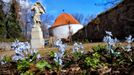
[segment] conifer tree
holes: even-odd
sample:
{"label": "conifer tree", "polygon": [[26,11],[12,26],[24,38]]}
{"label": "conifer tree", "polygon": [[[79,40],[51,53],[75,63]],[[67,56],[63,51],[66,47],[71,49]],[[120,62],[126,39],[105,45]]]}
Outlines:
{"label": "conifer tree", "polygon": [[2,9],[3,8],[2,3],[4,2],[0,1],[0,38],[4,38],[5,31],[4,22],[4,13]]}
{"label": "conifer tree", "polygon": [[6,38],[17,38],[21,37],[21,29],[19,23],[16,18],[17,18],[15,10],[14,2],[13,4],[12,2],[10,10],[10,14],[7,16],[7,20],[5,24],[6,26],[7,35]]}
{"label": "conifer tree", "polygon": [[16,10],[15,7],[15,3],[13,3],[15,2],[11,3],[10,10],[8,13],[7,15],[7,13],[5,14],[2,9],[3,7],[1,3],[0,8],[0,38],[13,39],[19,38],[22,37],[22,33],[21,28],[18,21],[17,20],[17,13],[14,11]]}

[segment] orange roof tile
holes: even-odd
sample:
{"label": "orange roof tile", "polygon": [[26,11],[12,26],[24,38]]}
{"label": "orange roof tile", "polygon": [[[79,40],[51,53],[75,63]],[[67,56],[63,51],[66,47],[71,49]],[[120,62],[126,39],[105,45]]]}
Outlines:
{"label": "orange roof tile", "polygon": [[50,28],[51,29],[56,27],[61,26],[68,24],[80,24],[72,15],[65,13],[63,13],[59,15],[56,19],[54,23]]}

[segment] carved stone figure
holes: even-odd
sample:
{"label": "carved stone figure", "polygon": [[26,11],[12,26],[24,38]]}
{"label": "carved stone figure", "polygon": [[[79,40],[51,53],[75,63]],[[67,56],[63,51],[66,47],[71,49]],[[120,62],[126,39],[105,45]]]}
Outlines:
{"label": "carved stone figure", "polygon": [[37,2],[33,5],[35,6],[32,6],[31,10],[34,11],[33,19],[34,23],[33,27],[36,27],[36,25],[40,25],[41,23],[40,17],[44,12],[45,14],[45,10],[39,2]]}
{"label": "carved stone figure", "polygon": [[38,2],[37,2],[32,6],[31,10],[32,8],[32,11],[34,11],[33,19],[34,23],[33,27],[31,31],[31,48],[35,49],[44,48],[44,42],[43,33],[40,26],[41,24],[40,16],[44,13],[45,13],[45,11],[41,4]]}

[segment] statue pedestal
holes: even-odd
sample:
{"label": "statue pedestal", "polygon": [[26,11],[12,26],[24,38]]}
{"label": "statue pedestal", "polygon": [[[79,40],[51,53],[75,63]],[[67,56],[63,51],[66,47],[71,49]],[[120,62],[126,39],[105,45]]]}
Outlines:
{"label": "statue pedestal", "polygon": [[42,31],[39,25],[35,26],[37,27],[32,28],[31,35],[31,48],[34,49],[44,48],[44,40]]}

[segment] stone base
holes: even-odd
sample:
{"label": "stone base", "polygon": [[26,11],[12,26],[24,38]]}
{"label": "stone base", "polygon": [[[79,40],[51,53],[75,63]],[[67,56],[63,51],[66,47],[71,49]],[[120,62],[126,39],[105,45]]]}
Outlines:
{"label": "stone base", "polygon": [[40,26],[35,26],[37,27],[32,28],[31,35],[31,48],[34,49],[44,48],[44,41],[43,34],[41,30]]}

